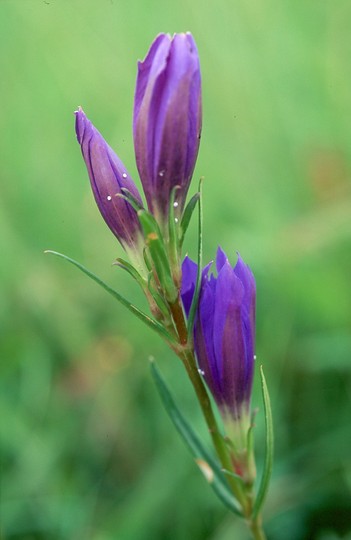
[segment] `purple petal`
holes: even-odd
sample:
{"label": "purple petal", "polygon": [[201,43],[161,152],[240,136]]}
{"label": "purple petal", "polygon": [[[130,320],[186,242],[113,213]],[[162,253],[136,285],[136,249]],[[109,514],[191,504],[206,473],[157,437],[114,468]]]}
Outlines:
{"label": "purple petal", "polygon": [[200,297],[199,304],[198,317],[196,321],[195,331],[194,335],[195,347],[199,366],[209,387],[217,402],[222,402],[220,380],[220,375],[218,372],[218,367],[216,361],[214,349],[214,318],[215,296],[215,288],[211,285],[209,281],[204,281]]}
{"label": "purple petal", "polygon": [[204,372],[204,376],[208,386],[223,414],[229,413],[235,418],[239,418],[244,410],[248,411],[250,402],[254,367],[255,300],[256,294],[254,278],[251,271],[240,257],[234,269],[231,266],[226,255],[221,248],[218,248],[216,262],[218,274],[217,278],[212,274],[208,277],[209,265],[203,272],[200,297],[195,325],[194,336],[195,349],[200,369]]}
{"label": "purple petal", "polygon": [[197,156],[201,126],[201,86],[198,56],[194,40],[190,34],[176,34],[172,39],[167,35],[162,34],[157,37],[144,61],[139,64],[134,107],[134,140],[137,165],[150,210],[167,217],[171,191],[176,185],[180,186],[177,199],[179,211],[182,211]]}
{"label": "purple petal", "polygon": [[221,269],[226,262],[228,262],[228,259],[225,253],[220,246],[219,246],[217,250],[216,259],[216,266],[217,272],[220,272]]}
{"label": "purple petal", "polygon": [[186,315],[188,316],[194,294],[196,282],[197,274],[197,264],[193,261],[187,256],[186,256],[182,264],[182,272],[181,295],[182,301]]}
{"label": "purple petal", "polygon": [[255,325],[256,297],[256,286],[254,277],[251,270],[248,265],[245,264],[239,254],[236,266],[234,268],[234,272],[244,285],[243,311],[243,319],[245,323],[245,326],[252,330],[250,339],[252,343],[252,351],[254,348],[254,343],[255,339],[254,335]]}
{"label": "purple petal", "polygon": [[124,165],[86,116],[81,108],[76,113],[76,133],[88,171],[94,196],[99,209],[106,223],[121,243],[130,247],[136,247],[140,230],[140,225],[135,211],[128,202],[117,196],[122,193],[121,188],[127,188],[138,201],[142,204],[139,193]]}
{"label": "purple petal", "polygon": [[241,337],[241,330],[240,307],[244,292],[241,281],[235,276],[228,260],[223,266],[218,275],[216,287],[216,299],[214,321],[214,345],[216,360],[221,379],[221,386],[224,396],[225,394],[230,402],[235,389],[230,386],[234,386],[233,377],[230,379],[224,377],[227,366],[225,365],[229,360],[230,368],[238,363],[238,359],[242,358],[244,353],[243,344]]}
{"label": "purple petal", "polygon": [[[138,70],[134,101],[134,107],[133,130],[135,135],[136,127],[136,121],[139,115],[140,109],[144,100],[144,107],[146,107],[151,96],[153,84],[166,65],[166,61],[169,51],[171,43],[171,39],[170,35],[161,33],[156,37],[149,50],[147,55],[144,60],[138,62]],[[150,94],[145,97],[146,91]]]}

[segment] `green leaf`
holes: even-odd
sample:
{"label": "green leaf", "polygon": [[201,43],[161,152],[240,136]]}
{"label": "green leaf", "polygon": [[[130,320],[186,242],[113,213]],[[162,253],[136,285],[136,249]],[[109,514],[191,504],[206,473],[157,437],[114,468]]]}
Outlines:
{"label": "green leaf", "polygon": [[212,457],[188,423],[180,412],[162,376],[155,363],[151,361],[151,373],[164,406],[175,427],[192,453],[196,462],[216,494],[225,506],[229,508],[234,513],[241,516],[242,514],[235,499],[231,493],[225,478],[218,464]]}
{"label": "green leaf", "polygon": [[254,505],[252,516],[254,520],[260,512],[267,494],[272,471],[273,465],[273,449],[274,445],[273,424],[272,414],[269,394],[262,366],[260,366],[260,372],[265,415],[266,431],[266,450],[264,467],[259,488]]}
{"label": "green leaf", "polygon": [[221,469],[223,473],[227,476],[234,478],[240,483],[242,487],[246,487],[244,485],[243,479],[240,475],[236,474],[233,472],[226,469]]}
{"label": "green leaf", "polygon": [[113,266],[117,266],[128,272],[137,282],[140,286],[144,289],[146,282],[135,268],[134,266],[133,266],[127,261],[121,258],[117,258],[115,262],[112,263]]}
{"label": "green leaf", "polygon": [[183,214],[180,227],[181,229],[180,246],[182,246],[185,236],[187,230],[194,210],[198,201],[200,197],[200,193],[195,193],[192,198],[191,198],[184,211]]}
{"label": "green leaf", "polygon": [[179,252],[178,245],[179,247],[179,239],[178,241],[179,233],[179,227],[178,220],[175,216],[174,204],[175,202],[176,193],[179,189],[179,186],[175,186],[172,190],[170,197],[169,206],[169,251],[171,264],[171,268],[178,268],[179,266],[178,256]]}
{"label": "green leaf", "polygon": [[203,224],[202,197],[202,186],[203,178],[201,178],[199,184],[199,204],[198,227],[198,258],[197,265],[198,263],[196,284],[191,306],[189,313],[187,329],[188,329],[188,338],[191,343],[192,340],[192,335],[195,318],[200,292],[201,283],[202,267],[202,244],[203,240],[202,236]]}
{"label": "green leaf", "polygon": [[122,194],[117,194],[117,195],[125,200],[133,207],[136,212],[139,210],[143,209],[142,205],[138,200],[127,188],[123,187],[122,186],[121,191],[123,192],[123,196]]}
{"label": "green leaf", "polygon": [[169,262],[162,234],[158,225],[154,217],[148,212],[144,210],[139,210],[138,213],[139,220],[141,224],[146,243],[149,249],[150,256],[154,265],[160,284],[168,299],[171,303],[175,301],[178,295],[177,289],[173,281]]}
{"label": "green leaf", "polygon": [[150,256],[147,248],[145,246],[143,249],[143,258],[146,266],[149,272],[151,272],[153,271],[152,262],[150,258]]}
{"label": "green leaf", "polygon": [[43,253],[54,255],[64,259],[75,266],[99,285],[109,293],[150,328],[151,328],[169,342],[176,343],[175,339],[168,333],[160,323],[140,310],[116,291],[109,286],[93,273],[78,262],[71,258],[63,254],[51,250],[47,250]]}
{"label": "green leaf", "polygon": [[154,281],[152,272],[150,272],[148,276],[147,290],[166,319],[166,320],[170,320],[171,319],[171,315],[168,304],[167,304],[163,298],[158,292],[154,284]]}

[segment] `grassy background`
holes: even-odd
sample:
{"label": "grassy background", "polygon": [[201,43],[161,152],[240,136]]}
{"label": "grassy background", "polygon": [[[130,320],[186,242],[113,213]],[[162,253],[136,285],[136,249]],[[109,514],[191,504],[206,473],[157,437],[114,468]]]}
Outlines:
{"label": "grassy background", "polygon": [[[205,260],[211,259],[218,243],[234,257],[237,249],[255,272],[258,288],[257,357],[263,362],[272,395],[276,436],[276,465],[265,517],[269,539],[297,540],[350,538],[351,495],[350,359],[351,345],[351,225],[350,34],[351,6],[349,0],[327,1],[236,0],[162,2],[158,0],[0,0],[1,129],[0,266],[0,367],[1,515],[2,538],[12,540],[184,540],[244,540],[248,537],[239,522],[220,507],[167,418],[149,376],[147,358],[153,354],[199,433],[206,433],[198,408],[181,366],[161,342],[90,281],[63,262],[42,255],[48,247],[72,255],[142,306],[143,302],[130,279],[110,263],[123,252],[97,213],[73,128],[73,111],[80,104],[137,179],[132,146],[131,121],[136,65],[157,33],[191,30],[197,40],[202,66],[204,105],[204,129],[195,178],[205,174]],[[256,439],[259,462],[263,456],[263,417],[259,414]],[[187,249],[194,255],[195,227],[188,237]],[[261,406],[260,390],[256,384],[252,404]]]}

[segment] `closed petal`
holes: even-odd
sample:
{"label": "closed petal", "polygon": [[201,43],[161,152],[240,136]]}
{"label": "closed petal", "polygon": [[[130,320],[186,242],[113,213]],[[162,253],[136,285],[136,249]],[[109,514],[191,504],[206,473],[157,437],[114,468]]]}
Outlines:
{"label": "closed petal", "polygon": [[209,275],[210,264],[203,271],[200,296],[194,333],[195,349],[199,366],[209,388],[221,411],[223,417],[229,415],[238,420],[244,415],[246,419],[249,411],[254,367],[254,318],[256,291],[254,278],[251,271],[240,257],[233,270],[226,255],[222,249],[218,248],[216,259],[216,264],[218,276]]}
{"label": "closed petal", "polygon": [[194,294],[196,284],[197,272],[198,265],[187,256],[186,256],[182,264],[182,272],[181,295],[182,301],[186,315],[188,316]]}
{"label": "closed petal", "polygon": [[177,197],[179,212],[183,209],[187,193],[197,156],[201,126],[201,87],[199,63],[195,42],[190,34],[175,34],[173,38],[163,34],[157,37],[144,61],[139,66],[135,97],[134,116],[134,140],[137,165],[150,210],[163,218],[168,215],[170,194],[175,186],[179,186]]}
{"label": "closed petal", "polygon": [[247,364],[247,381],[246,386],[251,389],[253,375],[254,361],[253,359],[255,346],[256,306],[256,286],[254,277],[251,270],[248,265],[247,266],[239,255],[237,263],[234,269],[234,273],[238,276],[244,286],[244,294],[242,306],[242,315],[246,346]]}
{"label": "closed petal", "polygon": [[140,230],[140,225],[135,211],[130,204],[118,196],[122,193],[121,188],[127,188],[138,201],[142,204],[139,193],[124,165],[81,109],[76,112],[76,133],[87,168],[94,196],[99,209],[106,223],[121,243],[130,247],[137,246]]}
{"label": "closed petal", "polygon": [[214,318],[214,344],[216,360],[221,377],[221,387],[224,398],[227,403],[232,403],[235,395],[235,381],[240,371],[240,364],[245,354],[241,325],[241,306],[244,290],[241,282],[234,274],[228,260],[223,266],[218,275],[216,289],[215,317]]}
{"label": "closed petal", "polygon": [[218,404],[222,402],[220,375],[216,361],[214,350],[214,317],[215,295],[215,289],[208,281],[204,281],[200,297],[199,304],[198,317],[196,321],[194,336],[195,342],[195,348],[199,367],[210,389]]}
{"label": "closed petal", "polygon": [[216,259],[216,268],[218,273],[219,273],[225,263],[228,262],[228,259],[225,253],[220,246],[219,246],[217,250]]}

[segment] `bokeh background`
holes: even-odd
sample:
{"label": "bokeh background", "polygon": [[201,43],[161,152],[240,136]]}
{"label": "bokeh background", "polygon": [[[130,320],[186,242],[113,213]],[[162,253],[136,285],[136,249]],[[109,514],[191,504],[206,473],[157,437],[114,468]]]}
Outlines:
{"label": "bokeh background", "polygon": [[[265,512],[268,537],[273,540],[330,540],[351,538],[351,423],[350,419],[351,379],[351,198],[350,169],[351,5],[349,0],[188,1],[164,2],[157,0],[0,0],[0,105],[1,146],[0,248],[1,252],[0,350],[1,538],[8,540],[211,540],[248,539],[243,526],[220,506],[164,412],[149,374],[148,357],[153,354],[178,399],[181,409],[206,440],[206,433],[193,393],[178,361],[162,343],[96,285],[65,262],[43,254],[48,247],[75,257],[143,308],[144,302],[131,279],[110,263],[123,252],[97,212],[73,128],[73,111],[81,104],[138,181],[134,159],[131,126],[136,60],[143,57],[156,33],[191,30],[199,47],[203,78],[204,128],[193,191],[198,178],[204,174],[205,261],[212,259],[218,242],[234,258],[237,249],[255,272],[258,289],[257,358],[264,365],[274,407],[276,446],[274,477]],[[256,443],[259,466],[264,454],[262,401],[257,381],[252,402],[261,409],[257,419]],[[196,226],[194,222],[185,247],[195,256]]]}

